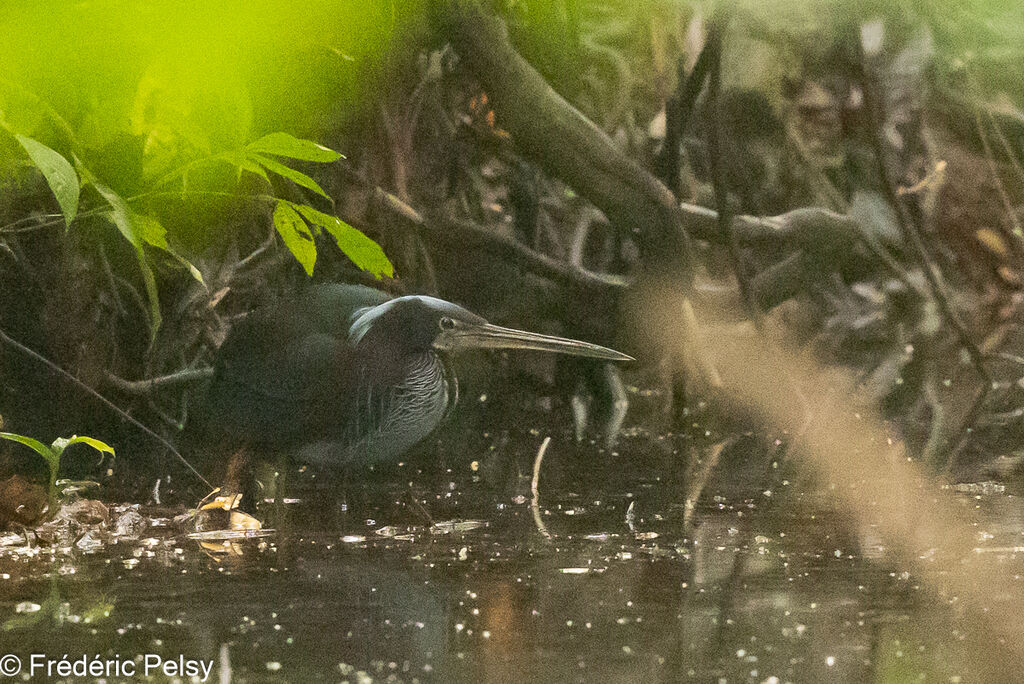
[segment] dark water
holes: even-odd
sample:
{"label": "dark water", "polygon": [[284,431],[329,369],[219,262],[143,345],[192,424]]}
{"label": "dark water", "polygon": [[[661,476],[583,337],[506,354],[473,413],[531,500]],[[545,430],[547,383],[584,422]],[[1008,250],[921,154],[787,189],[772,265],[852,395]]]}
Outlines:
{"label": "dark water", "polygon": [[[7,536],[0,551],[0,650],[20,656],[25,672],[34,652],[54,659],[159,657],[213,661],[209,681],[260,682],[574,681],[587,682],[945,682],[970,681],[956,606],[922,590],[917,577],[887,563],[884,547],[867,531],[852,530],[823,494],[804,493],[782,478],[771,489],[729,499],[709,492],[688,522],[678,485],[658,477],[659,468],[626,468],[608,453],[594,475],[572,478],[580,462],[557,460],[568,447],[555,442],[545,464],[538,509],[546,537],[531,511],[529,477],[495,488],[470,467],[431,475],[411,491],[403,477],[361,492],[345,511],[314,493],[280,509],[264,506],[260,515],[279,531],[215,553],[188,536],[189,524],[173,518],[185,509],[140,508],[148,523],[136,536],[114,534],[123,507],[112,506],[109,524],[77,527],[50,545]],[[990,524],[979,528],[978,548],[1024,573],[1019,499],[996,489],[959,494],[958,502]],[[150,680],[175,679],[156,672]]]}

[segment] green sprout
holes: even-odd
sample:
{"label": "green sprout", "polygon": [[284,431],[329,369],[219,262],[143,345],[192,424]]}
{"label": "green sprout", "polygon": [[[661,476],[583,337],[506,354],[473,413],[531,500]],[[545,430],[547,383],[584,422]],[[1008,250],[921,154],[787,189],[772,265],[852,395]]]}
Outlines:
{"label": "green sprout", "polygon": [[74,444],[82,443],[90,446],[101,454],[101,463],[104,454],[116,455],[114,449],[102,441],[86,436],[73,436],[69,438],[57,438],[48,446],[37,440],[20,434],[4,432],[0,432],[0,438],[19,443],[30,448],[43,457],[49,467],[48,490],[48,504],[51,515],[56,511],[58,494],[57,477],[61,458],[65,449]]}

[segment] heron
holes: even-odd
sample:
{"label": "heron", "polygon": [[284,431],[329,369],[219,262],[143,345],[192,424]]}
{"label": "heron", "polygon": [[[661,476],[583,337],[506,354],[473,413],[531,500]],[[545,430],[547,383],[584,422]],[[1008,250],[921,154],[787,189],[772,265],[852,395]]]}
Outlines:
{"label": "heron", "polygon": [[204,508],[234,509],[241,497],[254,454],[283,454],[295,461],[324,469],[366,468],[397,461],[408,450],[434,432],[458,401],[458,384],[450,362],[454,354],[471,349],[514,349],[547,351],[613,362],[633,361],[630,356],[593,343],[498,326],[456,304],[435,297],[416,295],[395,297],[367,286],[334,283],[314,286],[302,294],[258,310],[234,326],[217,352],[214,373],[201,414],[205,441],[219,454],[231,454],[218,496]]}

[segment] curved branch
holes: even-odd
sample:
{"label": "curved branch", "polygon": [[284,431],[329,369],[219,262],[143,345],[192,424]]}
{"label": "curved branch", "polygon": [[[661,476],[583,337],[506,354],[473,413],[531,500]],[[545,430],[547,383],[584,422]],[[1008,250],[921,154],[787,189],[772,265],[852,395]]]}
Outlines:
{"label": "curved branch", "polygon": [[105,375],[105,381],[112,387],[133,395],[148,395],[160,389],[199,382],[207,379],[213,376],[213,368],[206,367],[195,369],[187,369],[166,375],[143,380],[127,380],[107,371]]}
{"label": "curved branch", "polygon": [[542,76],[514,49],[503,20],[484,11],[476,0],[433,0],[434,19],[459,56],[485,88],[498,114],[500,125],[510,132],[517,149],[532,159],[549,174],[564,180],[578,193],[600,209],[613,224],[636,235],[645,271],[689,289],[693,274],[693,260],[680,209],[669,189],[618,148],[610,138],[549,86]]}

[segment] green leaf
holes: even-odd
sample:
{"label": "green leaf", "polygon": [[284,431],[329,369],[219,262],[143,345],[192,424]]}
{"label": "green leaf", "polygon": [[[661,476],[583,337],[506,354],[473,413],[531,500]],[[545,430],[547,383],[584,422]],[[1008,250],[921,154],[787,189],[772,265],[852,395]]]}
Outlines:
{"label": "green leaf", "polygon": [[281,163],[269,158],[261,156],[257,154],[250,154],[250,159],[255,162],[263,166],[267,169],[319,194],[325,198],[330,199],[326,192],[310,177]]}
{"label": "green leaf", "polygon": [[339,153],[307,139],[300,139],[283,132],[277,132],[265,136],[247,145],[246,149],[254,152],[286,157],[301,160],[327,163],[336,161],[344,156]]}
{"label": "green leaf", "polygon": [[259,164],[247,158],[243,158],[236,164],[238,168],[240,177],[242,171],[247,171],[261,177],[269,183],[270,182],[266,172]]}
{"label": "green leaf", "polygon": [[101,441],[90,437],[76,435],[69,438],[58,438],[53,441],[49,450],[51,455],[47,459],[50,468],[49,489],[50,510],[56,510],[57,491],[56,480],[61,458],[65,449],[74,444],[83,443],[88,445],[100,452],[102,461],[102,455],[108,453],[113,457],[115,453],[113,448]]}
{"label": "green leaf", "polygon": [[279,201],[276,206],[273,217],[274,225],[287,247],[303,267],[308,275],[312,275],[316,259],[316,249],[312,233],[301,217],[289,203],[284,201]]}
{"label": "green leaf", "polygon": [[48,497],[49,507],[51,512],[56,510],[56,491],[55,484],[60,462],[61,452],[47,446],[35,439],[25,436],[13,433],[0,432],[0,438],[20,443],[32,449],[42,456],[48,465],[49,475]]}
{"label": "green leaf", "polygon": [[91,437],[74,435],[70,438],[58,438],[52,443],[51,448],[59,457],[67,447],[77,443],[87,444],[102,454],[109,454],[115,457],[115,452],[113,448],[101,441]]}
{"label": "green leaf", "polygon": [[39,142],[23,135],[18,134],[14,136],[26,151],[34,164],[39,168],[60,205],[67,226],[69,227],[77,213],[80,189],[78,177],[69,161],[54,150]]}
{"label": "green leaf", "polygon": [[159,221],[150,216],[138,214],[133,212],[129,214],[131,223],[141,240],[146,243],[163,250],[168,250],[168,244],[166,238],[166,230]]}
{"label": "green leaf", "polygon": [[131,211],[123,198],[110,188],[95,180],[91,180],[92,184],[98,192],[107,202],[111,208],[108,217],[114,224],[129,243],[138,249],[141,248],[141,242],[131,221]]}
{"label": "green leaf", "polygon": [[158,220],[150,216],[134,213],[130,213],[131,222],[142,241],[165,252],[172,257],[188,270],[194,279],[201,283],[205,284],[201,273],[194,265],[174,250],[168,243],[166,237],[166,230]]}
{"label": "green leaf", "polygon": [[52,450],[44,444],[32,438],[14,433],[0,432],[0,438],[20,443],[32,449],[49,461],[53,456]]}
{"label": "green leaf", "polygon": [[333,236],[340,250],[359,268],[369,272],[379,278],[383,275],[393,277],[394,269],[381,247],[363,233],[336,217],[319,211],[306,205],[293,205],[296,210],[311,223],[324,229]]}
{"label": "green leaf", "polygon": [[150,310],[151,322],[151,342],[154,338],[162,323],[162,319],[155,277],[145,255],[140,234],[146,231],[145,227],[139,229],[133,221],[133,215],[124,199],[113,190],[93,178],[91,182],[96,189],[112,208],[105,216],[114,224],[125,238],[136,249],[136,255],[142,274]]}

